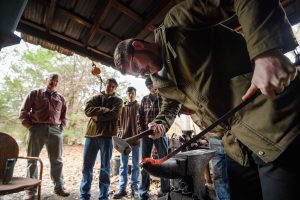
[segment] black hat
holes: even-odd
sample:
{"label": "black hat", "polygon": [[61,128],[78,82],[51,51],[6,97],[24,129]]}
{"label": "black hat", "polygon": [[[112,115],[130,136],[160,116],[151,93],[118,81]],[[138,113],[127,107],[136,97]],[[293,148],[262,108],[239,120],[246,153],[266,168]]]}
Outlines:
{"label": "black hat", "polygon": [[145,81],[145,85],[147,86],[153,84],[153,83],[150,77],[147,77]]}

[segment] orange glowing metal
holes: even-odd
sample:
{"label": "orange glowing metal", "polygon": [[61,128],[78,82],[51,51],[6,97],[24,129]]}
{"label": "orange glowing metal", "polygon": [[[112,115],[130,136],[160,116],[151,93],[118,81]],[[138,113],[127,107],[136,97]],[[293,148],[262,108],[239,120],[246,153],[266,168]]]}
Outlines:
{"label": "orange glowing metal", "polygon": [[172,152],[167,155],[161,159],[157,160],[155,160],[151,158],[146,158],[142,160],[141,164],[145,163],[149,163],[153,165],[156,165],[161,164],[165,161],[172,157],[181,151],[185,149],[194,142],[195,142],[198,140],[207,133],[214,129],[216,126],[233,116],[237,111],[241,110],[241,109],[252,101],[262,93],[259,92],[257,92],[249,98],[242,102],[238,105],[232,109],[230,110],[209,126],[196,135],[191,139],[185,143],[183,144]]}
{"label": "orange glowing metal", "polygon": [[141,163],[145,163],[148,162],[153,165],[156,165],[161,164],[169,158],[167,157],[163,157],[162,159],[154,160],[156,159],[148,158],[144,158],[141,162]]}

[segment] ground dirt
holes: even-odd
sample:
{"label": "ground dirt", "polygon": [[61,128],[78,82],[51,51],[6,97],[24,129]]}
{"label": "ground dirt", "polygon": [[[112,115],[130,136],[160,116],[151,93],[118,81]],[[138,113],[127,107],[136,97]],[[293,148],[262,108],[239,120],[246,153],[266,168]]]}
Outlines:
{"label": "ground dirt", "polygon": [[[65,184],[66,189],[71,193],[69,197],[63,198],[58,196],[53,193],[53,185],[50,176],[50,164],[48,158],[46,149],[44,148],[41,153],[40,158],[43,160],[44,168],[42,184],[42,200],[72,200],[79,199],[79,189],[80,183],[82,176],[81,171],[82,167],[83,149],[83,145],[65,145],[63,155],[64,168],[63,168]],[[98,199],[98,194],[99,190],[98,188],[100,163],[96,162],[94,169],[94,174],[92,186],[91,190],[92,194],[92,199],[94,200]],[[26,161],[18,160],[15,169],[14,176],[25,176],[26,172]],[[151,182],[150,191],[150,199],[156,199],[157,193],[159,189],[159,179],[152,178]],[[119,177],[111,175],[110,200],[112,195],[117,189],[118,185]],[[16,194],[1,196],[0,200],[15,200],[22,199],[24,195],[24,191]],[[128,186],[128,196],[121,198],[124,200],[135,199],[131,197]],[[19,155],[22,156],[26,156],[25,148],[21,148]],[[119,155],[115,150],[112,156]]]}

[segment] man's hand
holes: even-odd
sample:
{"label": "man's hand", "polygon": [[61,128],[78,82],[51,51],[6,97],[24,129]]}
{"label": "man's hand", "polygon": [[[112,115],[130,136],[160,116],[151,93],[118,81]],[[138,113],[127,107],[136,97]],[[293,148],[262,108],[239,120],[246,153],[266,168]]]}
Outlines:
{"label": "man's hand", "polygon": [[153,130],[153,134],[149,136],[151,138],[155,140],[161,137],[165,134],[165,128],[163,124],[158,124],[154,122],[152,122],[148,124],[148,128],[152,130]]}
{"label": "man's hand", "polygon": [[296,66],[291,63],[289,59],[278,50],[273,50],[275,51],[270,51],[265,53],[258,56],[254,59],[255,63],[255,67],[251,85],[247,92],[242,98],[244,100],[248,99],[251,96],[259,89],[261,93],[265,95],[272,100],[277,94],[282,92],[295,78],[297,73]]}
{"label": "man's hand", "polygon": [[97,122],[98,121],[98,117],[96,116],[95,116],[90,117],[92,118],[94,122]]}

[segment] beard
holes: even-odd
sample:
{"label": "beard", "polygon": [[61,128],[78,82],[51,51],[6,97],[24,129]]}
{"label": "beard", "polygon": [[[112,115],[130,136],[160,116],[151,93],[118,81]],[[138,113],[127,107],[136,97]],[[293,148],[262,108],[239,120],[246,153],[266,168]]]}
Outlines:
{"label": "beard", "polygon": [[151,74],[150,67],[150,66],[154,66],[158,69],[160,70],[162,68],[163,64],[163,62],[161,56],[156,54],[151,50],[150,50],[144,49],[146,50],[140,50],[140,52],[149,57],[149,64],[146,66],[148,66],[146,72],[145,70],[145,75],[149,75]]}

